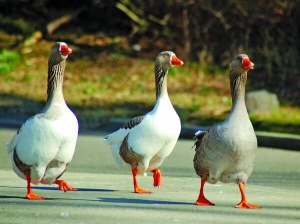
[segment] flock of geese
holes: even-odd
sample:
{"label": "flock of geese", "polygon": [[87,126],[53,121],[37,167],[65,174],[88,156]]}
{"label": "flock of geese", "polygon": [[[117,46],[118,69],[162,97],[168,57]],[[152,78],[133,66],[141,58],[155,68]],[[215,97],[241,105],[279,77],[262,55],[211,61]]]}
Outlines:
{"label": "flock of geese", "polygon": [[[35,194],[31,188],[31,184],[57,184],[59,189],[65,191],[76,191],[76,189],[60,178],[71,161],[74,154],[78,133],[78,121],[76,117],[66,104],[63,94],[63,80],[67,56],[72,53],[72,49],[64,42],[56,42],[51,50],[48,63],[47,102],[45,106],[40,112],[26,120],[14,136],[7,144],[7,150],[10,155],[14,172],[20,177],[27,181],[27,190],[26,199],[42,200],[46,197]],[[235,208],[245,208],[258,209],[262,206],[250,204],[247,200],[245,194],[245,185],[252,172],[255,154],[257,147],[257,140],[245,106],[245,88],[247,77],[247,71],[253,69],[254,65],[246,54],[239,54],[230,65],[230,83],[232,99],[232,108],[226,120],[212,126],[206,131],[198,131],[195,135],[195,154],[193,162],[195,171],[201,178],[199,195],[195,204],[200,206],[215,205],[204,196],[204,186],[206,182],[214,184],[220,181],[224,183],[234,182],[238,184],[241,194],[241,201]],[[146,172],[153,172],[153,186],[158,187],[163,187],[162,176],[159,167],[171,153],[178,139],[181,129],[180,119],[173,107],[167,92],[167,78],[169,67],[184,65],[182,61],[171,51],[165,51],[158,54],[155,63],[156,101],[154,108],[147,114],[133,118],[116,131],[104,137],[104,141],[110,146],[114,160],[119,165],[131,170],[133,178],[134,192],[142,194],[153,192],[138,187],[137,175]]]}

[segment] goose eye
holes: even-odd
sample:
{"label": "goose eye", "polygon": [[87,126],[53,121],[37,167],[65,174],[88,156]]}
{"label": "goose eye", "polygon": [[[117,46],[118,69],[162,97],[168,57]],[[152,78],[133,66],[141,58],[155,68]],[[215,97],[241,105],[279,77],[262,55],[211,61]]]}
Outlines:
{"label": "goose eye", "polygon": [[164,57],[166,57],[166,58],[171,56],[167,53],[165,53]]}
{"label": "goose eye", "polygon": [[241,63],[243,59],[243,57],[239,56],[238,56],[237,58]]}

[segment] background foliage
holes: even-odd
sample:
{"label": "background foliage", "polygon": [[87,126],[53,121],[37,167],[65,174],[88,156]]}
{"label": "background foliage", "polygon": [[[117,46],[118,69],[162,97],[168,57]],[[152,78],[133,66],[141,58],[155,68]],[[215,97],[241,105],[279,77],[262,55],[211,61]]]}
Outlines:
{"label": "background foliage", "polygon": [[216,0],[201,1],[191,0],[168,0],[164,1],[146,0],[113,0],[109,1],[99,0],[76,1],[66,0],[62,1],[54,0],[22,0],[18,1],[2,0],[0,4],[1,11],[0,22],[3,32],[16,35],[15,39],[6,42],[2,37],[1,47],[14,47],[22,42],[36,30],[42,30],[45,35],[48,22],[68,13],[76,13],[76,17],[70,22],[76,26],[78,32],[96,33],[100,31],[104,32],[112,37],[127,36],[128,45],[139,44],[145,52],[154,54],[167,46],[182,55],[184,60],[197,61],[202,64],[218,65],[225,68],[237,52],[247,52],[256,63],[257,76],[250,81],[251,88],[266,88],[277,93],[282,98],[298,104],[300,103],[299,90],[300,81],[299,72],[299,43],[300,7],[298,0],[275,0],[271,1],[255,0],[247,0],[243,1],[235,0],[220,1]]}
{"label": "background foliage", "polygon": [[[124,60],[123,56],[133,59],[154,59],[159,51],[169,49],[173,50],[186,64],[190,64],[189,69],[193,69],[193,63],[198,65],[196,79],[201,81],[179,80],[187,85],[179,88],[173,92],[183,91],[187,94],[201,90],[203,94],[213,96],[210,88],[218,85],[218,89],[222,83],[216,75],[223,73],[228,69],[228,65],[236,54],[242,52],[247,53],[255,64],[255,71],[249,77],[247,89],[265,89],[277,93],[280,99],[284,104],[298,107],[300,103],[299,46],[300,5],[298,0],[275,0],[271,1],[257,0],[229,0],[225,1],[213,0],[167,0],[163,1],[149,0],[88,0],[84,1],[58,0],[22,0],[16,1],[0,0],[0,63],[7,60],[11,61],[11,67],[3,69],[12,70],[20,62],[20,58],[29,52],[42,51],[34,48],[44,44],[39,40],[54,41],[61,39],[79,48],[82,55],[72,55],[73,60],[83,59],[89,61],[83,61],[80,66],[88,68],[92,62],[114,67],[115,59],[119,60],[117,66],[121,66],[127,63],[134,67],[129,61]],[[111,76],[111,71],[106,70],[101,78],[102,86],[85,85],[83,94],[96,94],[102,87],[120,91],[117,78]],[[197,98],[192,98],[188,106],[192,112],[198,111],[204,105],[197,103]],[[83,77],[75,74],[74,79],[86,82],[96,79],[90,72],[90,77]],[[29,82],[34,78],[35,74],[28,74],[21,79]],[[148,88],[139,83],[132,88],[138,91]],[[99,62],[99,51],[102,57],[106,57],[106,62]],[[14,76],[7,76],[4,80],[19,80]],[[202,74],[212,74],[209,79]],[[83,104],[89,104],[85,99],[81,99]],[[203,82],[210,82],[209,87],[205,86]],[[214,108],[219,103],[213,102]],[[5,55],[10,55],[8,60]],[[228,89],[223,91],[228,94]],[[171,72],[177,73],[176,69]]]}

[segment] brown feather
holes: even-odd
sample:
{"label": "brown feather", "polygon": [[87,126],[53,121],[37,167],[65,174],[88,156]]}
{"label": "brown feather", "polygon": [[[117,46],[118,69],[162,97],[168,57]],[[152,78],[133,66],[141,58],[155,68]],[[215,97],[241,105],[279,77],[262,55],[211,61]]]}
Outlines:
{"label": "brown feather", "polygon": [[17,168],[23,173],[25,174],[23,175],[30,174],[31,165],[27,165],[22,162],[19,158],[17,154],[16,149],[14,149],[13,156],[13,158]]}
{"label": "brown feather", "polygon": [[120,147],[119,153],[122,158],[126,163],[130,164],[132,168],[136,168],[139,161],[142,157],[139,155],[135,153],[134,153],[132,149],[128,147],[128,139],[129,133],[124,139]]}

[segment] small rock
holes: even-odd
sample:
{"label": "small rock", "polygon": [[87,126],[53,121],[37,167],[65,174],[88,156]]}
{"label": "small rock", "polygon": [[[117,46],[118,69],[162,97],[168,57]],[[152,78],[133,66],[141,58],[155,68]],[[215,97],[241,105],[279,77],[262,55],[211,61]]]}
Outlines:
{"label": "small rock", "polygon": [[67,211],[63,211],[62,213],[61,211],[60,217],[63,218],[67,218],[69,215]]}
{"label": "small rock", "polygon": [[277,109],[281,106],[280,105],[277,95],[273,93],[271,93],[266,90],[259,90],[257,91],[251,91],[247,93],[245,99],[246,99],[246,103],[247,109],[250,114],[252,112],[269,111],[273,109]]}

